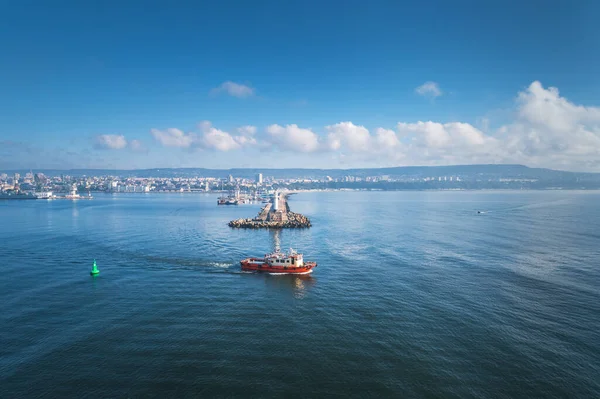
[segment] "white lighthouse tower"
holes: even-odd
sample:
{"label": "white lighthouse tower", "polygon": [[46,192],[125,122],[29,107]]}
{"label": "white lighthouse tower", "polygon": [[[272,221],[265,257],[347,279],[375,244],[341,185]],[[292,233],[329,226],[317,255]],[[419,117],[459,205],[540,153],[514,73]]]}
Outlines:
{"label": "white lighthouse tower", "polygon": [[273,207],[274,211],[277,211],[279,206],[279,202],[278,198],[279,194],[278,191],[275,191],[274,196],[274,203]]}

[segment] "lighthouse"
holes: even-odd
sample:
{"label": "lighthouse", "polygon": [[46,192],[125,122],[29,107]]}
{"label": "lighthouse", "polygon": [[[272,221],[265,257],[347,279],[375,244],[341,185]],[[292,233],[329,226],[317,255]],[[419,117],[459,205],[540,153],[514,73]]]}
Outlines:
{"label": "lighthouse", "polygon": [[274,205],[273,207],[274,211],[278,211],[279,207],[278,195],[279,195],[278,191],[275,191],[274,196]]}

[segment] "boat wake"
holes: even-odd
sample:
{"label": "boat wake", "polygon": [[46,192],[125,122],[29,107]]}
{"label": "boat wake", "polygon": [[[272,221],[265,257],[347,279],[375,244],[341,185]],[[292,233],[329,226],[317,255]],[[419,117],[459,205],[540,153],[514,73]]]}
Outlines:
{"label": "boat wake", "polygon": [[234,265],[233,263],[215,262],[210,262],[209,265],[210,266],[224,268],[228,268]]}

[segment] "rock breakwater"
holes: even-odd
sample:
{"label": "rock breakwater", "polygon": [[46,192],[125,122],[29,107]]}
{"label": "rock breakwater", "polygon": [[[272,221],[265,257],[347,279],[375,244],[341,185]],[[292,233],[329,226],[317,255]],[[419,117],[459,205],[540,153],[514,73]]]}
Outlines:
{"label": "rock breakwater", "polygon": [[230,221],[228,225],[234,228],[250,228],[254,229],[267,228],[271,228],[275,229],[282,228],[307,228],[311,227],[310,219],[304,215],[288,211],[287,214],[287,220],[283,221],[268,221],[260,219],[238,219]]}

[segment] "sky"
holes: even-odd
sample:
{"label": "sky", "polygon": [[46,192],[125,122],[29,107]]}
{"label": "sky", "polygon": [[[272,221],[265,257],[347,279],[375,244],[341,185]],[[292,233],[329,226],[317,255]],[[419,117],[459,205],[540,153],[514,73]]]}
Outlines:
{"label": "sky", "polygon": [[170,1],[23,1],[0,2],[0,169],[206,167],[337,168],[506,163],[579,171],[600,171],[600,13],[599,1],[512,0],[403,2],[399,1]]}

